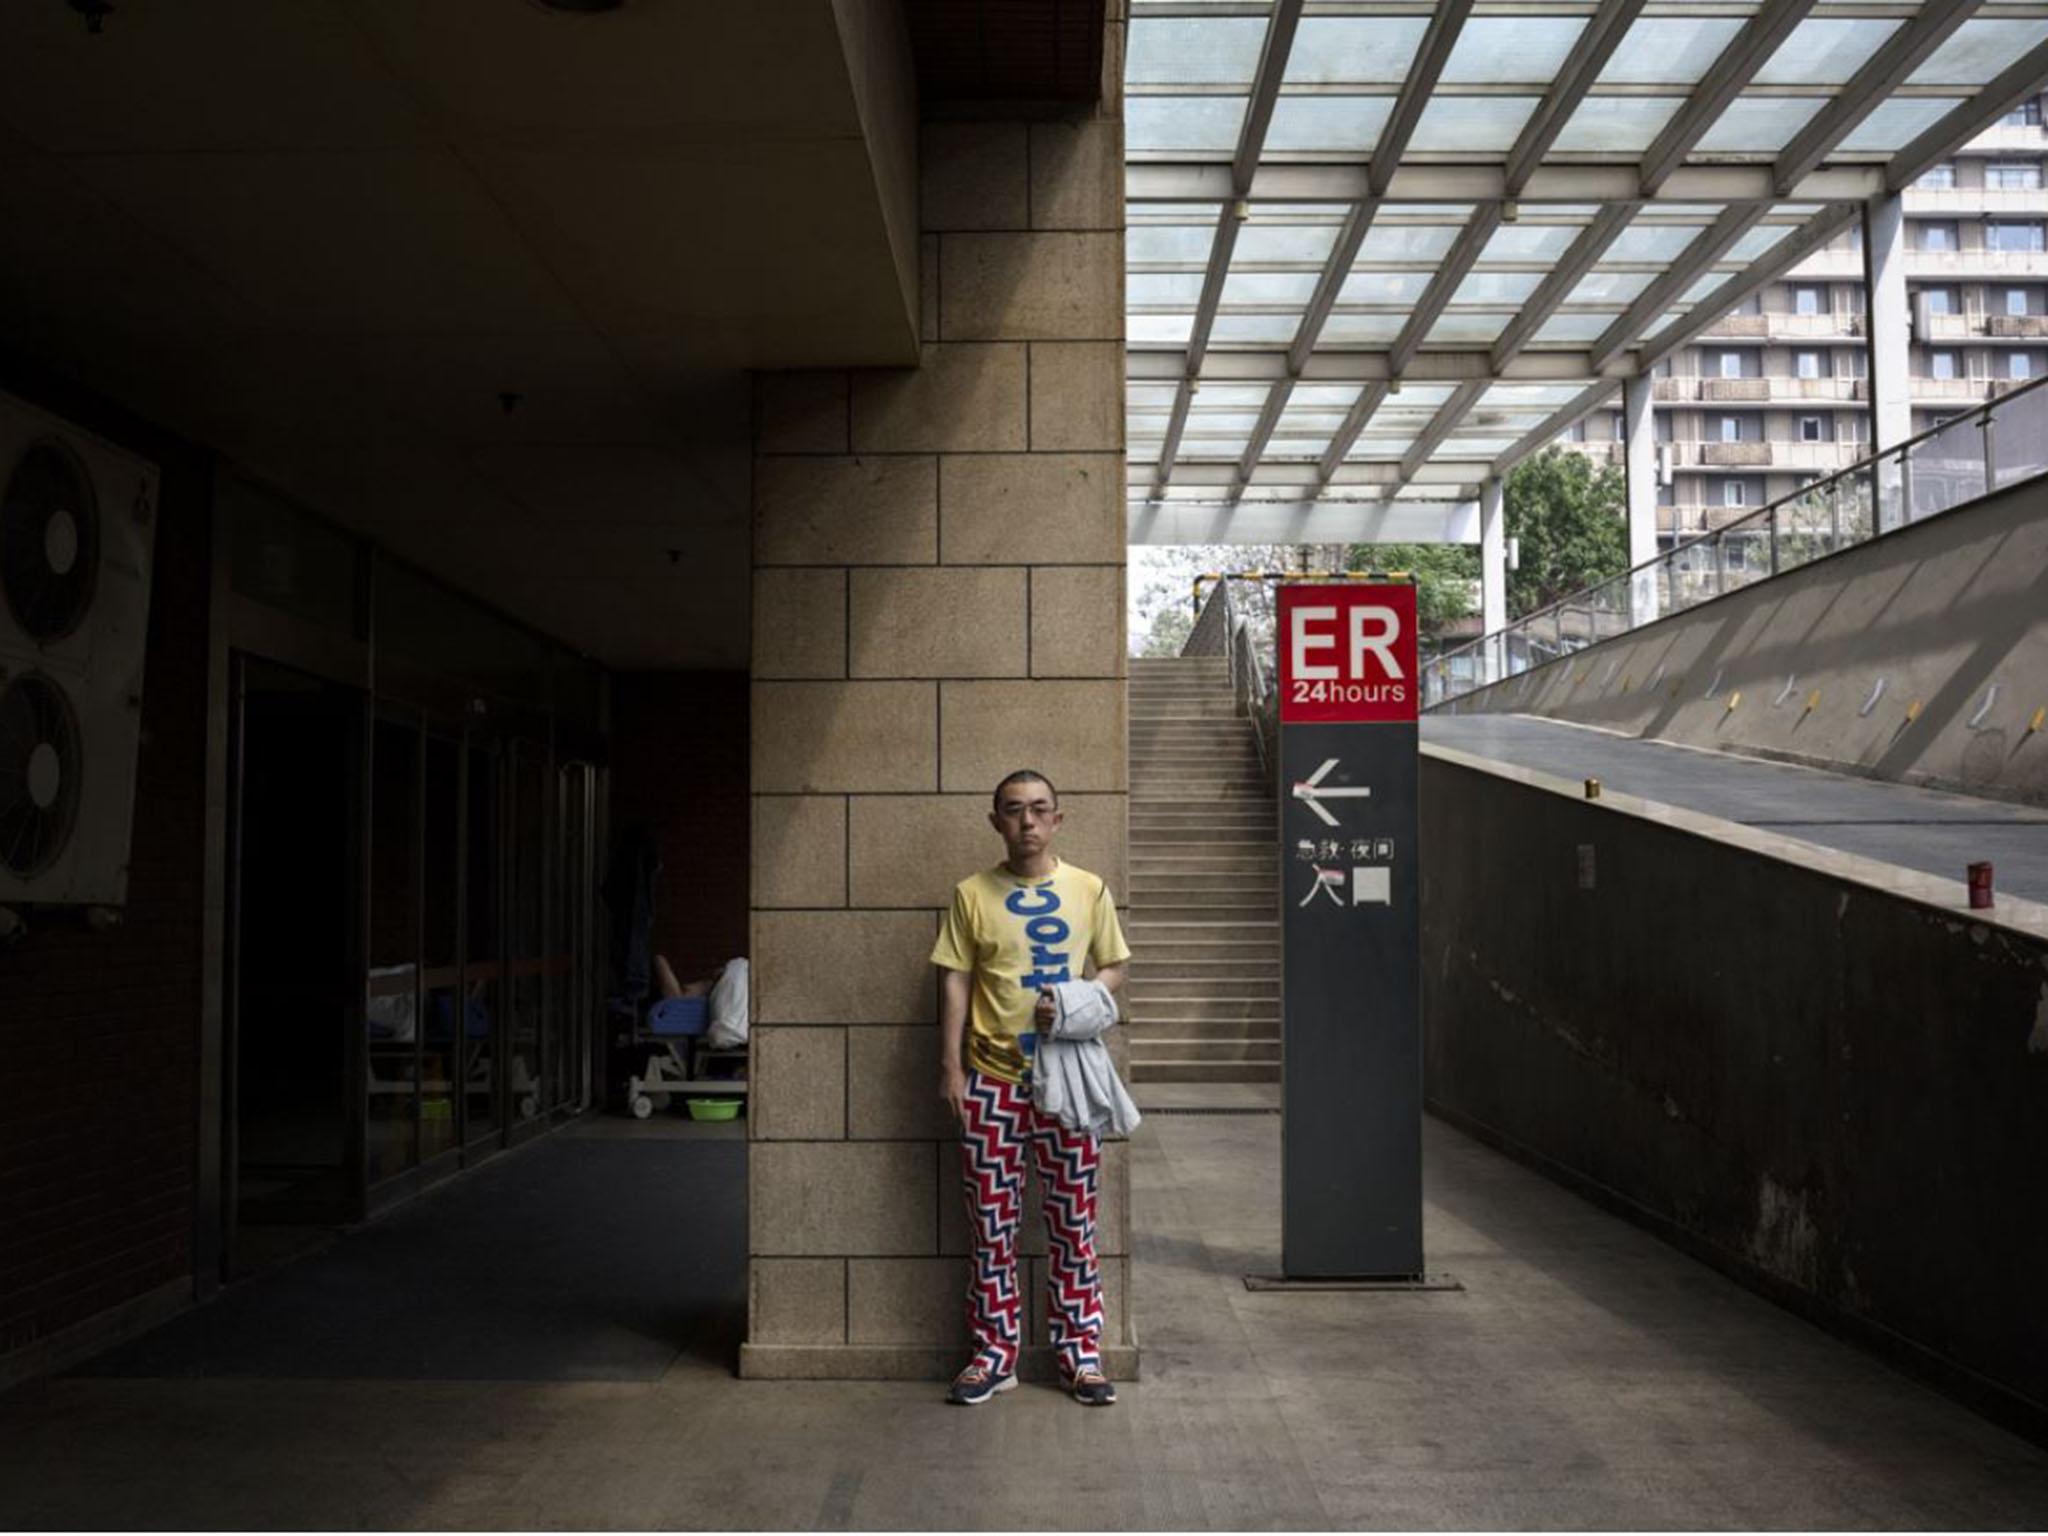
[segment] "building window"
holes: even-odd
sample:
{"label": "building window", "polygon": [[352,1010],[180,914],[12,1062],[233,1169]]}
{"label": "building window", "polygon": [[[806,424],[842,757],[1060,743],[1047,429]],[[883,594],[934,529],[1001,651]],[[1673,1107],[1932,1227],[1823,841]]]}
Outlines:
{"label": "building window", "polygon": [[1822,366],[1822,354],[1817,350],[1799,350],[1794,353],[1795,373],[1799,379],[1818,379],[1823,377]]}
{"label": "building window", "polygon": [[1990,220],[1986,222],[1984,230],[1985,248],[1990,251],[2037,253],[2044,251],[2044,228],[2041,222],[2029,221],[2019,222]]}
{"label": "building window", "polygon": [[1722,491],[1722,503],[1724,507],[1739,508],[1747,504],[1745,484],[1740,480],[1731,478],[1723,482]]}
{"label": "building window", "polygon": [[1919,249],[1928,252],[1955,252],[1958,248],[1957,225],[1955,221],[1922,221],[1919,226]]}
{"label": "building window", "polygon": [[1718,428],[1720,441],[1724,443],[1736,443],[1742,440],[1740,417],[1731,415],[1724,415],[1719,418]]}
{"label": "building window", "polygon": [[2041,98],[2035,97],[2025,102],[2006,114],[2000,121],[2001,126],[2018,127],[2038,127],[2042,125]]}
{"label": "building window", "polygon": [[1718,357],[1718,370],[1720,378],[1729,379],[1742,377],[1742,358],[1740,353],[1735,351],[1722,351]]}
{"label": "building window", "polygon": [[1801,442],[1816,443],[1826,440],[1823,419],[1818,416],[1802,416],[1800,420],[1800,438]]}
{"label": "building window", "polygon": [[1943,161],[1931,167],[1916,180],[1915,187],[1922,190],[1953,190],[1956,185],[1956,169],[1954,161]]}
{"label": "building window", "polygon": [[1930,377],[1937,380],[1951,380],[1957,377],[1957,353],[1945,350],[1931,352],[1929,356]]}
{"label": "building window", "polygon": [[1803,285],[1793,288],[1794,314],[1810,316],[1820,314],[1824,308],[1821,289],[1811,285]]}
{"label": "building window", "polygon": [[2039,161],[1992,161],[1985,166],[1985,183],[1988,190],[2039,190],[2042,186],[2042,167]]}
{"label": "building window", "polygon": [[2013,380],[2025,380],[2032,377],[2031,357],[2025,351],[2014,351],[2008,356],[2007,377]]}
{"label": "building window", "polygon": [[2029,302],[2028,291],[2024,288],[2006,288],[2004,295],[2004,307],[2006,316],[2023,317],[2029,313]]}
{"label": "building window", "polygon": [[1956,293],[1953,288],[1942,286],[1929,286],[1921,290],[1927,314],[1934,316],[1947,316],[1957,312]]}

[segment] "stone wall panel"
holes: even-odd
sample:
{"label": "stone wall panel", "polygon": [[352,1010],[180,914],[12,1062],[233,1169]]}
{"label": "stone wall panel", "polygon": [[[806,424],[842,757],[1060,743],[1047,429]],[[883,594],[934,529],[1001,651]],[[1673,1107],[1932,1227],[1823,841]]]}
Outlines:
{"label": "stone wall panel", "polygon": [[1121,563],[1125,557],[1125,465],[1121,454],[993,454],[945,457],[940,466],[940,559],[950,564],[1030,563],[1034,565]]}
{"label": "stone wall panel", "polygon": [[1125,787],[1125,689],[1115,680],[1063,681],[944,682],[940,684],[942,789],[955,792],[988,790],[1007,773],[1025,764],[1042,770],[1061,791],[1122,791]]}
{"label": "stone wall panel", "polygon": [[935,1148],[933,1142],[756,1142],[750,1146],[749,1189],[750,1253],[757,1257],[805,1256],[810,1257],[929,1255],[932,1250],[936,1208]]}
{"label": "stone wall panel", "polygon": [[757,1023],[934,1022],[936,984],[928,956],[937,931],[937,914],[925,911],[759,912],[754,916],[753,1004]]}
{"label": "stone wall panel", "polygon": [[937,460],[927,457],[757,458],[754,467],[754,557],[756,566],[931,563],[937,559]]}
{"label": "stone wall panel", "polygon": [[914,792],[936,788],[936,685],[929,682],[867,681],[842,682],[756,681],[752,690],[752,776],[755,793]]}
{"label": "stone wall panel", "polygon": [[851,672],[857,677],[1022,677],[1028,670],[1027,574],[1022,566],[901,569],[856,569],[851,572]]}

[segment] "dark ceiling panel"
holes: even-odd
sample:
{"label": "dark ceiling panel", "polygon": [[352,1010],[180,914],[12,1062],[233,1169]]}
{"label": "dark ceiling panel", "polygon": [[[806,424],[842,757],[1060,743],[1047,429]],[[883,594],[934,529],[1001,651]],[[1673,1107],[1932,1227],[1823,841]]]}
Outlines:
{"label": "dark ceiling panel", "polygon": [[969,101],[1032,101],[1091,102],[1099,97],[1105,0],[909,0],[908,11],[920,87],[926,102]]}

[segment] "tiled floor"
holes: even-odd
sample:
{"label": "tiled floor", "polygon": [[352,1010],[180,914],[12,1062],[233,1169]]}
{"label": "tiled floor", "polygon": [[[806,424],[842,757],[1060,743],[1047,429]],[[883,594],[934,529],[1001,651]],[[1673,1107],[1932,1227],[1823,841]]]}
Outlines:
{"label": "tiled floor", "polygon": [[[615,1289],[639,1338],[632,1360],[666,1359],[639,1379],[592,1379],[618,1352],[543,1351],[555,1379],[397,1379],[389,1374],[73,1375],[0,1396],[0,1524],[11,1526],[1040,1528],[1531,1527],[2038,1527],[2048,1522],[2048,1457],[1451,1130],[1427,1127],[1429,1262],[1465,1283],[1453,1293],[1247,1293],[1239,1276],[1275,1263],[1279,1119],[1256,1114],[1153,1116],[1134,1140],[1134,1196],[1144,1377],[1107,1413],[1028,1385],[978,1410],[948,1409],[928,1384],[740,1383],[722,1359],[637,1309],[649,1280],[603,1269],[674,1243],[590,1245],[587,1276],[556,1252],[540,1268],[585,1310]],[[529,1148],[518,1199],[494,1207],[482,1179],[437,1198],[473,1206],[451,1216],[474,1243],[494,1221],[527,1235],[491,1238],[501,1265],[569,1230],[626,1232],[663,1213],[680,1141],[625,1136],[606,1150],[656,1153],[607,1217],[549,1204],[593,1199],[570,1138]],[[697,1238],[725,1243],[723,1255],[700,1254],[692,1288],[724,1286],[726,1331],[741,1307],[737,1228],[700,1201]],[[417,1273],[379,1282],[430,1303],[438,1264],[462,1265],[412,1238],[387,1250]],[[485,1329],[536,1326],[510,1308],[485,1318]],[[318,1287],[285,1271],[256,1285]]]}

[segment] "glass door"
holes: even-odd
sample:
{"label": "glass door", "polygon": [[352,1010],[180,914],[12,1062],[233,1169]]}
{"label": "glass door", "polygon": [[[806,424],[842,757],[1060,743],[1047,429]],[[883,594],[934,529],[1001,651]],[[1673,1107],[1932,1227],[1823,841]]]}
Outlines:
{"label": "glass door", "polygon": [[462,1086],[464,1146],[472,1146],[499,1133],[502,1126],[502,1016],[504,957],[501,879],[502,875],[501,756],[496,742],[473,734],[465,751],[464,882],[464,948],[461,991],[461,1016],[456,1028],[457,1079]]}
{"label": "glass door", "polygon": [[416,718],[385,710],[375,717],[372,737],[370,799],[370,889],[365,1007],[366,1120],[365,1148],[367,1181],[373,1187],[415,1168],[420,1160],[419,1134],[423,1030],[421,1026],[421,892],[422,732]]}
{"label": "glass door", "polygon": [[453,1152],[459,1144],[457,1101],[463,1063],[461,937],[464,908],[464,748],[458,736],[430,731],[425,739],[424,758],[421,961],[422,1007],[419,1119],[420,1162],[431,1170],[435,1160]]}

